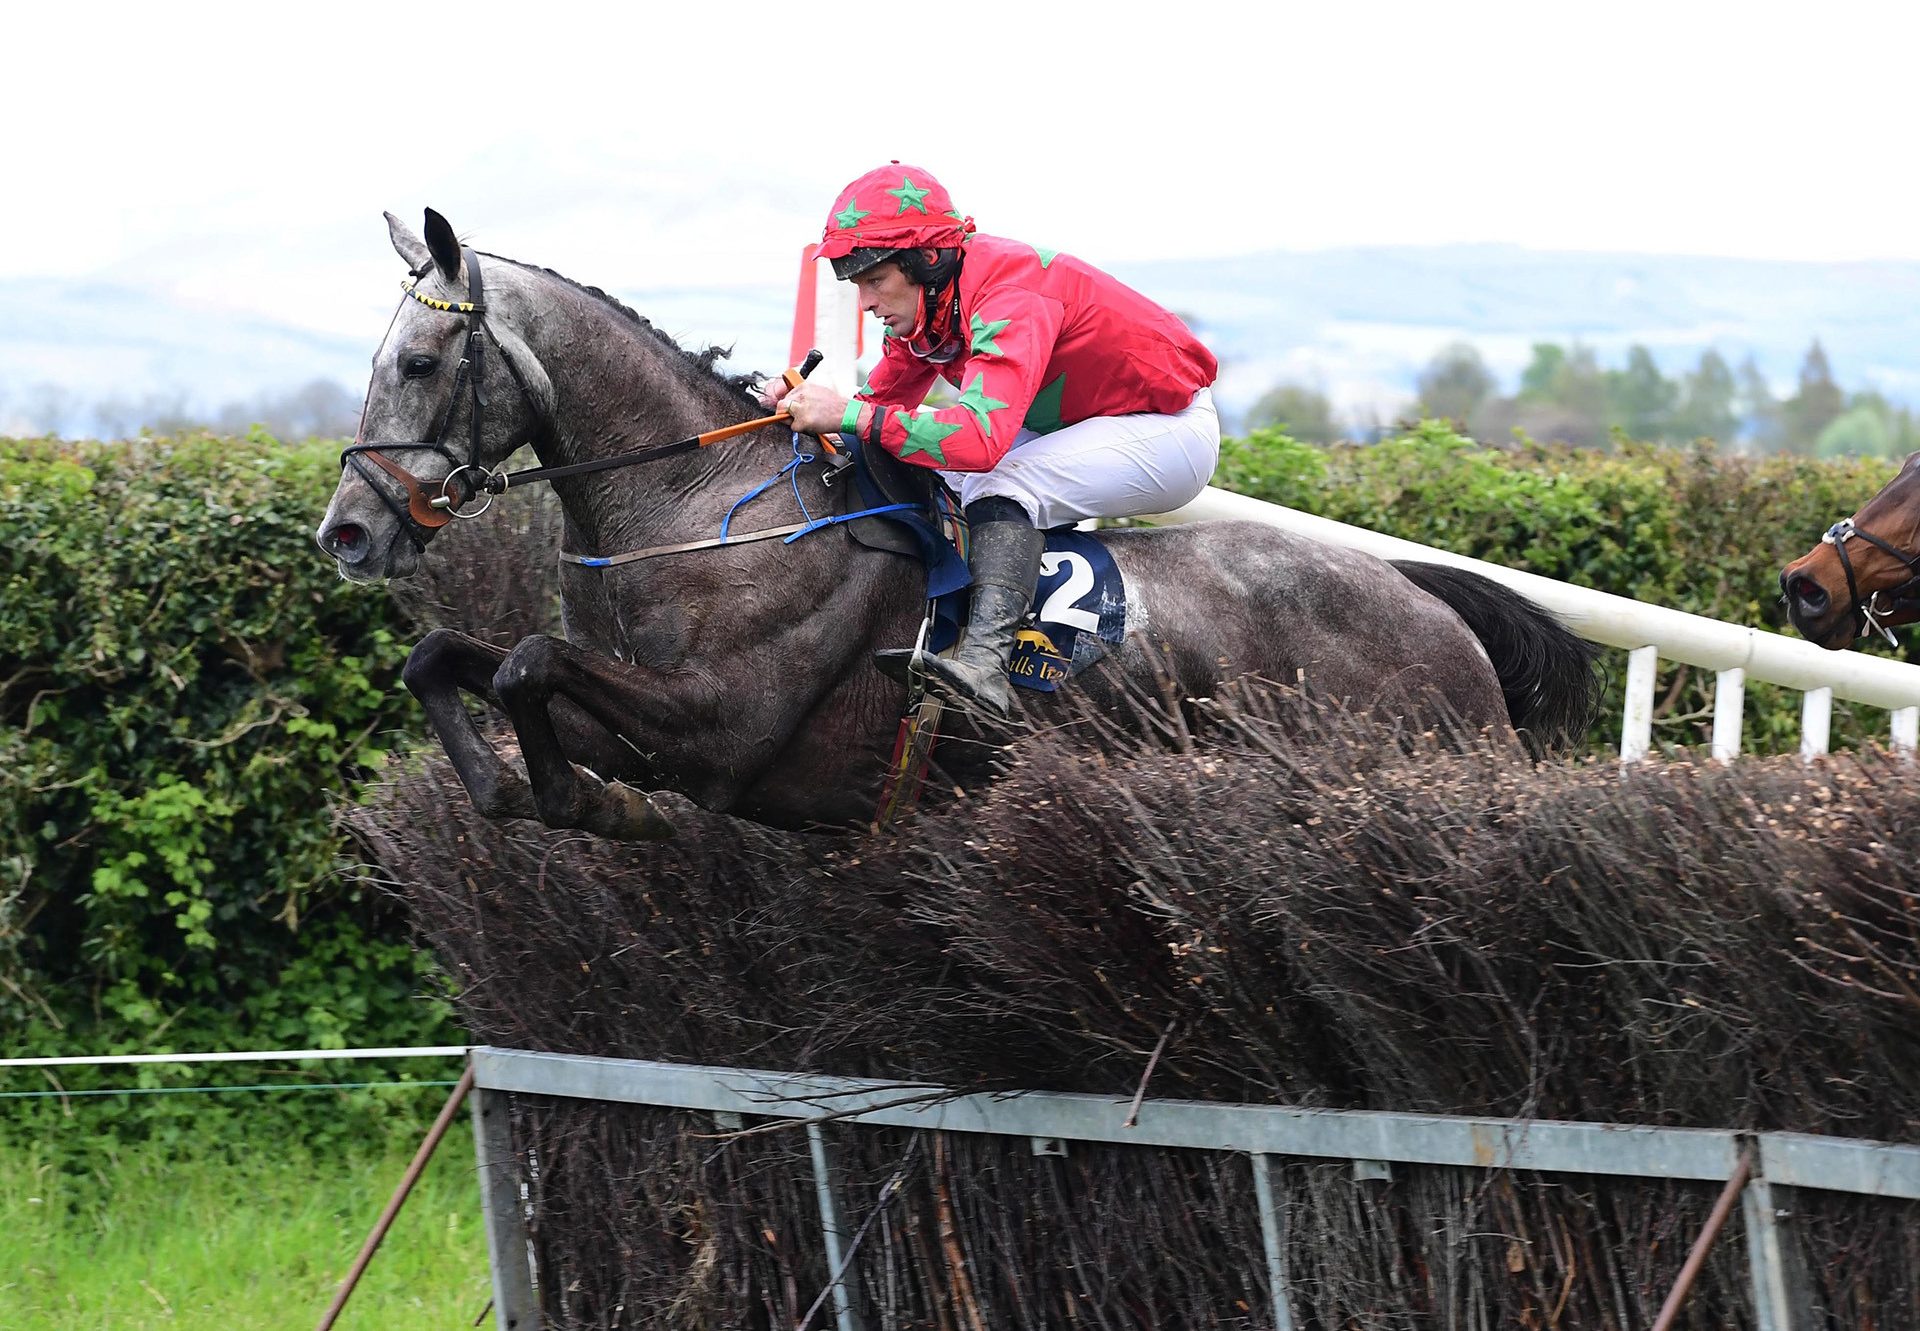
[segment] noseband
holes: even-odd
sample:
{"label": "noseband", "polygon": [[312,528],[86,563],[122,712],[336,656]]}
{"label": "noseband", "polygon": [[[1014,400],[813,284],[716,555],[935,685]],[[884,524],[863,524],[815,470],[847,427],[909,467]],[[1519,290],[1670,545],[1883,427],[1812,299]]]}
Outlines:
{"label": "noseband", "polygon": [[[430,260],[401,283],[406,296],[436,311],[468,317],[467,347],[458,367],[451,392],[431,440],[357,442],[341,452],[342,470],[351,465],[400,523],[417,550],[422,551],[434,531],[456,517],[469,518],[484,512],[492,496],[476,510],[460,512],[460,505],[484,490],[488,473],[481,460],[484,413],[490,402],[484,376],[485,343],[491,340],[536,417],[544,423],[544,415],[516,363],[487,324],[483,279],[477,253],[463,246],[462,255],[468,276],[468,299],[463,302],[443,301],[418,293],[417,282],[433,266]],[[387,455],[388,451],[425,450],[440,454],[451,466],[436,496],[429,493],[426,484]],[[447,445],[452,416],[464,390],[471,390],[469,445],[464,462]],[[407,495],[404,507],[374,480],[364,463],[371,462],[399,482]]]}
{"label": "noseband", "polygon": [[[1897,645],[1897,639],[1891,628],[1882,622],[1882,618],[1906,607],[1899,603],[1913,600],[1920,592],[1920,555],[1909,555],[1885,540],[1857,528],[1851,517],[1835,523],[1822,537],[1822,543],[1832,545],[1838,555],[1847,583],[1856,638],[1870,629],[1879,633],[1891,644]],[[1858,537],[1898,560],[1913,576],[1895,588],[1876,592],[1863,601],[1859,594],[1855,574],[1846,550],[1846,542],[1853,537]]]}

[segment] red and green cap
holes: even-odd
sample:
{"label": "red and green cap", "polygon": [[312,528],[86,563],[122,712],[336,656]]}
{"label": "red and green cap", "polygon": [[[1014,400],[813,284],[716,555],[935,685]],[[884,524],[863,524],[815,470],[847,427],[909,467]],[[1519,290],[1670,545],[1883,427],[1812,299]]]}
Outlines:
{"label": "red and green cap", "polygon": [[945,188],[928,171],[894,162],[860,176],[841,191],[828,219],[819,254],[833,261],[836,276],[845,281],[902,249],[958,247],[975,230],[974,223],[955,209]]}

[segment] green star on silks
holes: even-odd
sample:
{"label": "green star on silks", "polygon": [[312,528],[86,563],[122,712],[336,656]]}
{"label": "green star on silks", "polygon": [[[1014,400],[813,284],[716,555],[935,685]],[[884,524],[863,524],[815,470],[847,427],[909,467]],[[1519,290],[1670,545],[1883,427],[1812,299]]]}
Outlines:
{"label": "green star on silks", "polygon": [[845,210],[835,215],[834,219],[838,229],[851,229],[855,227],[865,218],[870,215],[870,211],[859,209],[856,201],[852,201]]}
{"label": "green star on silks", "polygon": [[978,419],[983,434],[990,438],[992,434],[991,413],[1010,404],[990,398],[984,391],[984,373],[976,375],[973,381],[957,399],[957,405],[967,408]]}
{"label": "green star on silks", "polygon": [[949,436],[959,430],[960,426],[938,421],[932,414],[912,415],[904,411],[895,411],[895,419],[907,432],[908,438],[902,443],[898,456],[904,461],[912,453],[927,453],[941,466],[947,465],[942,443]]}
{"label": "green star on silks", "polygon": [[1062,374],[1041,389],[1028,409],[1022,426],[1039,434],[1049,434],[1065,427],[1061,417],[1061,408],[1066,374]]}
{"label": "green star on silks", "polygon": [[1052,249],[1035,247],[1042,268],[1047,269],[1060,252],[1058,249]]}
{"label": "green star on silks", "polygon": [[970,319],[970,331],[971,335],[970,354],[1001,355],[996,341],[997,335],[1010,325],[1011,320],[983,321],[979,315],[975,314]]}
{"label": "green star on silks", "polygon": [[902,188],[883,191],[897,198],[900,204],[897,216],[903,216],[910,208],[928,215],[928,210],[924,202],[925,197],[932,191],[928,188],[917,187],[910,177],[903,176]]}

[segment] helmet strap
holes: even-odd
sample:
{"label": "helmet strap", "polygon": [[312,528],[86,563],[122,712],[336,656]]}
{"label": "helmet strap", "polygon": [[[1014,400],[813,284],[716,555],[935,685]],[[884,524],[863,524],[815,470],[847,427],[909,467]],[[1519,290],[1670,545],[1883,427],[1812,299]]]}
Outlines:
{"label": "helmet strap", "polygon": [[907,336],[906,347],[916,358],[936,364],[943,364],[953,360],[959,350],[960,307],[959,284],[959,264],[957,260],[936,284],[923,286],[920,312],[915,327]]}
{"label": "helmet strap", "polygon": [[908,336],[906,347],[916,358],[935,364],[943,364],[953,360],[959,350],[960,300],[956,280],[945,290],[937,292],[930,288],[924,289],[921,314],[914,330]]}

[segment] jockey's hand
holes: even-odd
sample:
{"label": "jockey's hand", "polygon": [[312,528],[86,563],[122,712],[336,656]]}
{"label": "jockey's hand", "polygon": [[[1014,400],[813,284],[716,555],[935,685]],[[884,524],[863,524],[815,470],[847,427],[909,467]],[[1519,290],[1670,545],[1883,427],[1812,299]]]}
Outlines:
{"label": "jockey's hand", "polygon": [[824,385],[803,382],[785,395],[779,405],[790,414],[792,428],[798,432],[818,434],[840,431],[849,399]]}
{"label": "jockey's hand", "polygon": [[761,382],[752,389],[753,395],[767,408],[776,409],[792,389],[783,376],[775,376]]}

